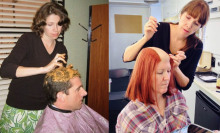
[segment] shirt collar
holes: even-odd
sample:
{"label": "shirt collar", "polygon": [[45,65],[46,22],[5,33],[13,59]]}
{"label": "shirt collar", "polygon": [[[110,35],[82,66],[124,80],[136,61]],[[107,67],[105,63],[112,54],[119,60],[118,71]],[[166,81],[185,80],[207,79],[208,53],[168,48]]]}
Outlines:
{"label": "shirt collar", "polygon": [[53,105],[50,104],[48,105],[50,109],[63,113],[71,113],[73,111],[69,110],[66,110],[60,109]]}

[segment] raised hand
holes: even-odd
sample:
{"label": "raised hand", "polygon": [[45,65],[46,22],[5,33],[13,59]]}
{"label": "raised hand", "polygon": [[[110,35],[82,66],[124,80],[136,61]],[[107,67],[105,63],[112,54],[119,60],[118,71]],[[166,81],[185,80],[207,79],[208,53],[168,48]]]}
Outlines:
{"label": "raised hand", "polygon": [[173,61],[174,62],[173,67],[176,68],[174,67],[179,67],[179,65],[180,65],[182,60],[186,59],[186,56],[184,51],[177,51],[177,54],[176,55],[170,54],[169,55],[170,57]]}
{"label": "raised hand", "polygon": [[67,62],[65,60],[65,54],[56,54],[56,55],[52,61],[47,65],[44,67],[45,69],[46,74],[48,72],[49,72],[57,67],[62,67],[64,62],[66,65]]}
{"label": "raised hand", "polygon": [[153,35],[154,35],[157,30],[158,25],[157,20],[155,17],[151,16],[150,15],[148,22],[145,24],[144,29],[145,35],[144,36],[147,40],[151,39]]}

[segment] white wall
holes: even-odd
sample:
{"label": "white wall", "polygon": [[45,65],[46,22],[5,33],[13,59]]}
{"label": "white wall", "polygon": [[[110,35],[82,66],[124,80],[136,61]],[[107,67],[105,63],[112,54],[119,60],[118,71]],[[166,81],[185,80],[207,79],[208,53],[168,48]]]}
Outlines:
{"label": "white wall", "polygon": [[173,17],[177,15],[179,15],[180,11],[181,11],[182,7],[190,1],[192,0],[163,0],[161,3],[162,13],[162,17],[165,18]]}
{"label": "white wall", "polygon": [[[220,63],[220,44],[219,46],[220,39],[220,35],[219,37],[220,31],[220,12],[211,12],[210,14],[210,18],[206,27],[205,37],[204,50],[208,51],[213,53],[213,55],[216,59],[215,71],[216,70],[220,72],[220,66],[218,66],[216,65]],[[209,4],[210,9],[215,7],[219,7],[220,5],[220,1],[218,0],[213,0],[213,3],[211,4]]]}
{"label": "white wall", "polygon": [[162,16],[161,3],[157,3],[155,4],[151,4],[150,7],[150,16],[154,16],[157,20],[159,22],[163,21],[162,20]]}
{"label": "white wall", "polygon": [[[204,50],[207,51],[212,52],[214,57],[215,57],[217,62],[217,59],[220,63],[220,36],[219,37],[220,33],[220,18],[214,18],[210,19],[206,27],[205,37]],[[216,68],[216,69],[220,70],[220,67],[217,68],[217,65]]]}
{"label": "white wall", "polygon": [[[125,68],[132,69],[134,65],[134,62],[127,63],[123,63],[122,58],[122,56],[126,47],[134,43],[140,39],[143,35],[143,33],[139,34],[117,33],[115,33],[114,14],[133,15],[142,15],[142,27],[144,27],[144,25],[147,21],[149,16],[151,15],[150,12],[153,11],[153,16],[157,16],[155,17],[160,21],[161,19],[160,4],[154,4],[151,10],[150,6],[138,5],[125,5],[117,4],[119,5],[111,4],[110,3],[109,14],[109,60],[109,69]],[[142,32],[144,32],[143,30],[142,28]]]}

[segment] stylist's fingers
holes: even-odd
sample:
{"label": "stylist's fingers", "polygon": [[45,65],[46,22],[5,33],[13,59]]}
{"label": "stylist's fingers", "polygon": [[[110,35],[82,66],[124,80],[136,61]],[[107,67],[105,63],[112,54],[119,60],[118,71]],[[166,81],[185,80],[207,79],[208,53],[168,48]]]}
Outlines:
{"label": "stylist's fingers", "polygon": [[65,54],[56,54],[56,55],[53,60],[56,62],[62,61],[62,62],[66,64],[67,62],[65,60]]}
{"label": "stylist's fingers", "polygon": [[158,27],[157,23],[151,20],[150,19],[149,24],[148,26],[152,28],[155,33],[157,31],[157,27]]}
{"label": "stylist's fingers", "polygon": [[158,27],[156,18],[155,18],[152,16],[150,16],[147,23],[145,25],[145,29],[149,29],[147,30],[152,29],[153,29],[154,33],[155,32],[158,30],[156,28]]}
{"label": "stylist's fingers", "polygon": [[169,54],[170,58],[172,59],[174,63],[174,67],[179,66],[181,64],[181,60],[177,57],[171,54]]}
{"label": "stylist's fingers", "polygon": [[151,16],[150,15],[149,20],[151,20],[157,22],[157,19],[155,17]]}
{"label": "stylist's fingers", "polygon": [[149,18],[149,22],[152,24],[152,28],[153,26],[155,33],[157,30],[158,26],[158,22],[156,18],[152,16],[150,16]]}
{"label": "stylist's fingers", "polygon": [[177,51],[177,55],[176,56],[181,60],[187,59],[186,58],[186,56],[184,51]]}
{"label": "stylist's fingers", "polygon": [[54,59],[61,58],[65,59],[65,55],[67,54],[56,54],[56,57],[55,55]]}
{"label": "stylist's fingers", "polygon": [[174,64],[174,67],[178,67],[181,63],[181,61],[173,60]]}
{"label": "stylist's fingers", "polygon": [[59,57],[54,59],[56,63],[57,62],[61,61],[66,64],[67,63],[64,58]]}
{"label": "stylist's fingers", "polygon": [[151,20],[152,19],[148,20],[148,21],[145,25],[145,29],[149,31],[149,29],[153,29],[154,30],[150,30],[156,32],[157,30],[158,24],[157,26],[157,21]]}
{"label": "stylist's fingers", "polygon": [[[56,68],[57,67],[62,67],[63,65],[64,62],[66,65],[67,62],[65,60],[65,54],[56,54],[56,55],[52,61],[44,67],[45,73],[47,73]],[[63,63],[61,63],[62,61]]]}
{"label": "stylist's fingers", "polygon": [[63,63],[61,63],[57,62],[56,65],[55,69],[57,67],[63,67]]}
{"label": "stylist's fingers", "polygon": [[186,56],[185,55],[185,52],[183,51],[177,51],[177,54],[182,55]]}

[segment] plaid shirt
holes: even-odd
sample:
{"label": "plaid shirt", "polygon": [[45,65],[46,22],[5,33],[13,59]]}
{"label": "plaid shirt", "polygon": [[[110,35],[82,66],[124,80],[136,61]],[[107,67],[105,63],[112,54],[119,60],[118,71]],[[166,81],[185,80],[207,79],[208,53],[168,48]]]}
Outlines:
{"label": "plaid shirt", "polygon": [[166,104],[164,117],[160,115],[160,113],[156,111],[153,107],[149,105],[147,106],[143,103],[138,101],[138,100],[134,101],[130,101],[121,112],[118,117],[117,119],[116,130],[117,133],[131,133],[129,132],[136,133],[169,133],[174,131],[175,130],[182,128],[191,123],[188,115],[187,112],[188,107],[186,106],[186,102],[184,97],[180,91],[179,91],[171,96],[166,96]]}

